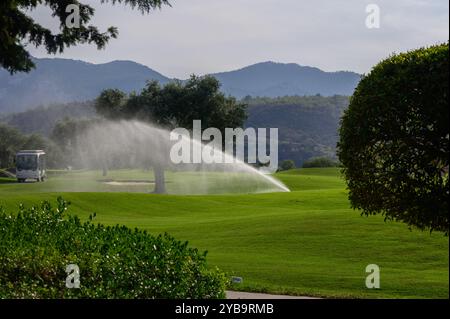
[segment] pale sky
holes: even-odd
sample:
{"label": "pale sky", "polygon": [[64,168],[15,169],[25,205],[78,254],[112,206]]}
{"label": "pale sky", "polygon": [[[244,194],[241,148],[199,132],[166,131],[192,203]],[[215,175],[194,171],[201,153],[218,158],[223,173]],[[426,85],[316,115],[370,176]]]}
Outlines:
{"label": "pale sky", "polygon": [[[185,78],[194,73],[199,75],[237,69],[258,62],[271,61],[313,66],[327,71],[348,70],[366,74],[374,64],[393,53],[444,42],[449,39],[449,0],[443,0],[284,0],[171,0],[172,7],[166,7],[146,15],[123,5],[97,4],[101,1],[80,0],[96,8],[95,17],[90,21],[104,31],[109,26],[116,26],[119,30],[119,38],[111,40],[104,50],[97,50],[94,46],[85,45],[66,50],[64,54],[56,57],[77,59],[95,63],[103,63],[115,60],[131,60],[145,65],[169,77]],[[373,3],[378,5],[381,11],[380,29],[368,29],[365,24],[367,15],[366,6]],[[37,21],[56,25],[49,16],[49,11],[41,8],[31,13]],[[30,52],[37,57],[48,57],[44,50],[30,47]]]}

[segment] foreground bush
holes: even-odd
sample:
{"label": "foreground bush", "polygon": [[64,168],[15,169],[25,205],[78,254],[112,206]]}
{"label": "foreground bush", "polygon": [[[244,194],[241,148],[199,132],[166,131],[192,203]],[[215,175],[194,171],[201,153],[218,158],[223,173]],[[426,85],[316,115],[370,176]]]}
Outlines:
{"label": "foreground bush", "polygon": [[[77,216],[62,217],[69,203],[58,197],[58,208],[53,208],[49,202],[42,203],[40,207],[25,208],[21,206],[18,214],[8,216],[5,212],[0,212],[0,298],[198,298],[224,298],[225,278],[221,271],[208,269],[206,265],[206,253],[202,254],[166,234],[155,237],[137,229],[132,230],[124,226],[106,227],[102,225],[95,225],[90,221],[82,223]],[[80,268],[80,289],[66,287],[66,266],[74,263]]]}

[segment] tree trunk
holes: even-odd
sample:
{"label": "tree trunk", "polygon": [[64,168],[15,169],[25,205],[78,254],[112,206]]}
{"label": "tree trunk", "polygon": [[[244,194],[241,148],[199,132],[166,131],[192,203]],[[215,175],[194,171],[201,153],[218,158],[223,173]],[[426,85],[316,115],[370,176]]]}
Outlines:
{"label": "tree trunk", "polygon": [[165,175],[163,166],[156,165],[152,168],[154,169],[155,183],[154,193],[159,194],[164,194],[166,193],[165,182]]}
{"label": "tree trunk", "polygon": [[104,164],[102,166],[102,174],[104,177],[107,176],[108,172],[107,166]]}

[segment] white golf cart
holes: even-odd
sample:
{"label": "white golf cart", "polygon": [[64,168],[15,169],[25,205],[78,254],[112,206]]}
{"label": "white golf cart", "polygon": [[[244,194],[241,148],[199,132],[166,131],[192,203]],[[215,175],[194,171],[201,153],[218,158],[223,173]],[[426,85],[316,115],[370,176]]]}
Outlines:
{"label": "white golf cart", "polygon": [[24,182],[28,179],[34,179],[39,182],[40,181],[44,181],[46,177],[46,167],[45,152],[41,150],[20,150],[16,155],[16,176],[19,183]]}

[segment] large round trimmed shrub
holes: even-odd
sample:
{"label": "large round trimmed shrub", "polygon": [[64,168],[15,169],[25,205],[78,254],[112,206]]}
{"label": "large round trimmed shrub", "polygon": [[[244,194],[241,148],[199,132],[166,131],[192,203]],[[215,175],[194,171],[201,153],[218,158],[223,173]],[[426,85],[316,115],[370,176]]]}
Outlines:
{"label": "large round trimmed shrub", "polygon": [[448,43],[392,56],[375,66],[370,73],[361,80],[342,119],[338,149],[339,158],[344,167],[344,175],[348,184],[350,201],[353,207],[368,215],[382,213],[388,219],[402,221],[409,225],[424,229],[443,231],[448,235],[449,223],[448,198],[449,194],[448,173],[449,149],[449,106],[448,102],[449,80],[449,52]]}
{"label": "large round trimmed shrub", "polygon": [[[67,203],[59,197],[58,208],[54,209],[47,201],[39,207],[25,208],[21,206],[19,213],[14,215],[0,214],[0,298],[166,298],[170,299],[187,298],[223,298],[225,289],[225,275],[216,269],[208,269],[206,263],[206,253],[202,254],[166,234],[155,237],[137,229],[132,230],[124,226],[106,227],[100,224],[96,225],[90,221],[82,223],[79,218],[73,216],[63,217]],[[80,269],[80,288],[66,288],[66,266],[75,263]]]}

